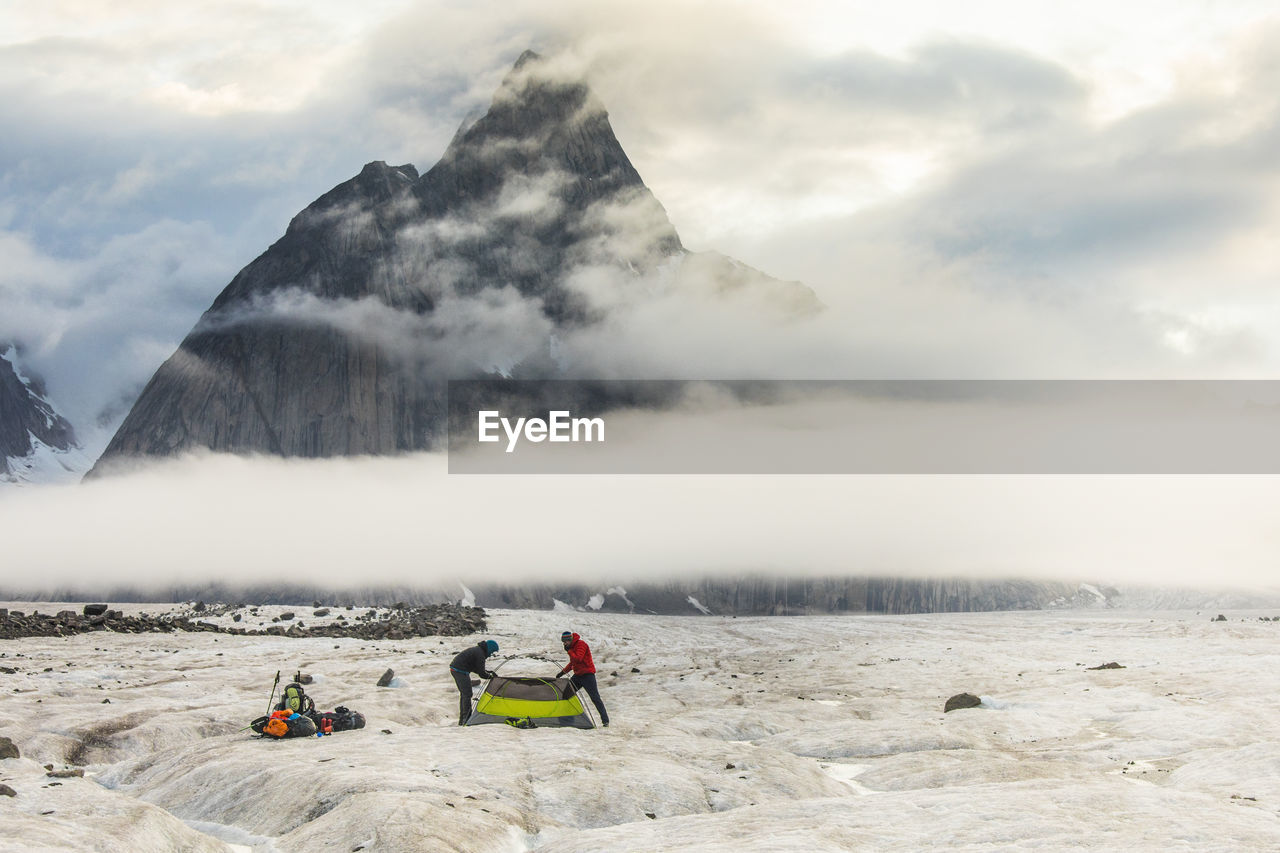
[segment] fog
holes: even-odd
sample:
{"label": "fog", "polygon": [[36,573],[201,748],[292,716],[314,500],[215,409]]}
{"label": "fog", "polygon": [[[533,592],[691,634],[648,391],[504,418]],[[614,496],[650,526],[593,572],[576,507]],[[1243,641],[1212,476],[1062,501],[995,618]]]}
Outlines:
{"label": "fog", "polygon": [[[483,110],[513,60],[528,46],[557,55],[558,70],[586,74],[631,159],[653,192],[596,208],[559,284],[584,304],[593,323],[552,324],[540,299],[503,286],[476,294],[451,247],[562,212],[555,194],[564,176],[548,171],[509,182],[491,204],[401,231],[374,281],[413,282],[431,295],[432,314],[407,313],[376,299],[320,300],[299,281],[204,321],[209,328],[262,321],[325,325],[368,340],[429,378],[514,370],[550,356],[558,375],[600,378],[969,378],[1270,377],[1277,367],[1275,273],[1278,26],[1267,4],[1187,4],[1176,13],[1092,4],[1071,16],[917,2],[886,10],[836,4],[651,4],[642,11],[606,4],[367,4],[359,11],[319,3],[302,13],[270,3],[243,4],[236,15],[165,11],[139,0],[108,17],[67,4],[21,10],[0,49],[0,115],[9,117],[0,183],[0,341],[15,339],[92,450],[102,446],[142,386],[236,271],[279,236],[295,212],[373,159],[431,167],[461,123]],[[1091,578],[1149,584],[1271,584],[1276,483],[1267,477],[448,476],[442,455],[315,461],[231,458],[201,454],[76,488],[27,487],[0,493],[3,583],[274,581],[294,576],[400,582],[601,577],[605,580],[751,572]],[[822,310],[719,256],[712,249],[814,290]],[[669,219],[693,254],[679,260],[653,253]],[[537,267],[537,249],[513,241],[504,260],[514,269]],[[369,226],[365,211],[346,211],[352,235]]]}
{"label": "fog", "polygon": [[216,579],[229,584],[300,583],[345,587],[386,583],[455,586],[457,582],[619,582],[761,572],[780,575],[865,574],[1041,578],[1172,586],[1273,586],[1280,480],[1274,477],[516,476],[448,475],[442,454],[311,461],[205,455],[158,463],[79,487],[29,487],[0,493],[0,540],[5,543],[3,586],[19,592],[67,585],[165,587]]}

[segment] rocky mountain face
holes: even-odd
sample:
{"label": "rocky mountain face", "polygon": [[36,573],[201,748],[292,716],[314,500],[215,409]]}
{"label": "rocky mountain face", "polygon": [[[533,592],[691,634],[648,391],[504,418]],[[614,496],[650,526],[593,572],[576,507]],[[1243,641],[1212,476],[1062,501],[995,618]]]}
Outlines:
{"label": "rocky mountain face", "polygon": [[756,576],[739,578],[717,578],[660,584],[640,583],[601,588],[578,585],[476,585],[473,589],[477,605],[494,608],[551,609],[559,602],[570,607],[607,612],[704,615],[796,615],[858,613],[908,614],[917,613],[1041,609],[1068,604],[1054,604],[1076,590],[1077,584],[1011,580],[928,579],[877,578],[861,576],[793,578]]}
{"label": "rocky mountain face", "polygon": [[170,455],[193,449],[309,457],[394,453],[436,447],[444,432],[444,380],[509,375],[554,379],[575,368],[557,362],[552,348],[557,333],[600,321],[609,303],[589,296],[603,277],[616,289],[653,280],[719,297],[751,298],[784,315],[816,311],[818,301],[804,285],[778,281],[718,254],[689,252],[618,142],[604,108],[580,79],[560,75],[554,65],[527,51],[503,81],[486,115],[460,129],[438,163],[423,175],[410,165],[367,164],[359,174],[321,196],[293,219],[283,237],[237,274],[143,391],[102,456],[99,469],[125,457]]}
{"label": "rocky mountain face", "polygon": [[304,583],[276,586],[233,587],[215,582],[158,589],[121,588],[0,589],[0,598],[73,601],[91,598],[134,601],[175,601],[250,602],[263,605],[301,605],[308,601],[335,606],[416,606],[463,601],[483,608],[590,611],[620,613],[679,615],[736,615],[897,614],[1043,609],[1069,609],[1126,606],[1130,597],[1107,587],[1108,596],[1081,591],[1099,589],[1086,584],[1024,580],[898,579],[861,576],[789,578],[756,575],[738,578],[707,578],[661,583],[643,582],[608,585],[553,583],[479,584],[441,588],[415,586],[330,589]]}
{"label": "rocky mountain face", "polygon": [[78,449],[74,430],[51,402],[39,377],[27,373],[20,364],[17,347],[10,343],[0,342],[0,482],[25,482],[39,477],[45,467],[65,471],[73,470],[76,463],[69,455]]}

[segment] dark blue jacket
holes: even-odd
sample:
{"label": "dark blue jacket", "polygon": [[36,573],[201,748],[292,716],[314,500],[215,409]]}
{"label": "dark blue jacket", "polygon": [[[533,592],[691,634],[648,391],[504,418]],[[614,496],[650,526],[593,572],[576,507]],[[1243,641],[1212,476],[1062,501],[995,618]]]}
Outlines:
{"label": "dark blue jacket", "polygon": [[489,653],[484,641],[480,641],[477,645],[470,647],[455,656],[450,665],[451,670],[470,672],[483,677],[486,670],[484,665]]}

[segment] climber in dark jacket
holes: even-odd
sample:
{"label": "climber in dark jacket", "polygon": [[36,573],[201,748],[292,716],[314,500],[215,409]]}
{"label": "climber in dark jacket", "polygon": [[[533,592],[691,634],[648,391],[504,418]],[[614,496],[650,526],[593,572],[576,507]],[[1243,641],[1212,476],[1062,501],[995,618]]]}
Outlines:
{"label": "climber in dark jacket", "polygon": [[472,692],[471,673],[489,680],[496,675],[485,667],[485,662],[488,657],[498,651],[498,642],[491,640],[484,640],[456,655],[450,665],[451,673],[460,693],[460,703],[459,726],[465,725],[471,713]]}

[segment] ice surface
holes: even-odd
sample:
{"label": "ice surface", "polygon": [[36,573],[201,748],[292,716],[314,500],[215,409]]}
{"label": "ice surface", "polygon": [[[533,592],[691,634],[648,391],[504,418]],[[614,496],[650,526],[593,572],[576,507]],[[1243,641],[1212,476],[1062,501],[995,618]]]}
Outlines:
{"label": "ice surface", "polygon": [[[0,717],[0,734],[14,739],[23,758],[0,762],[0,780],[19,794],[0,802],[0,849],[487,851],[656,851],[1009,849],[1280,850],[1280,704],[1280,624],[1237,611],[1214,623],[1210,613],[1099,611],[782,618],[663,617],[574,612],[572,627],[590,641],[613,726],[592,731],[456,726],[456,694],[446,663],[477,637],[393,641],[106,633],[0,642]],[[324,709],[343,704],[367,715],[367,728],[328,737],[267,742],[242,729],[265,710],[273,676],[300,670],[317,678],[309,689]],[[500,659],[521,654],[520,669],[559,667],[564,613],[494,611],[488,634],[501,642]],[[983,706],[943,714],[944,701],[959,691],[979,694]],[[50,779],[43,766],[84,768],[85,778]],[[56,612],[72,605],[1,603],[13,610]],[[399,690],[373,686],[389,666],[406,685]],[[257,608],[267,624],[282,608]],[[1088,670],[1113,659],[1125,669]],[[230,620],[231,612],[214,609],[210,621]]]}

